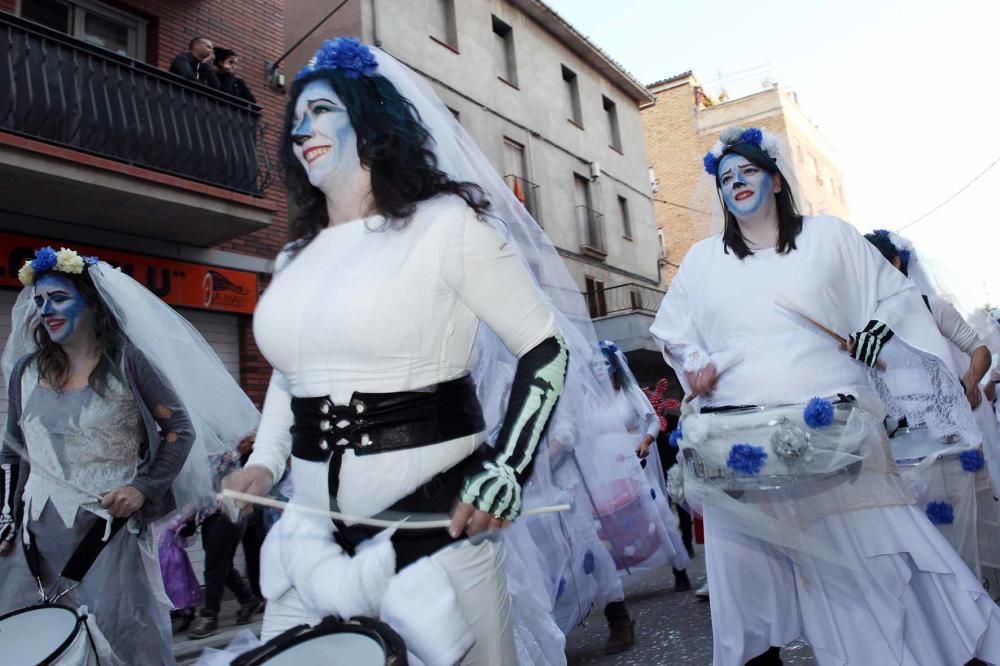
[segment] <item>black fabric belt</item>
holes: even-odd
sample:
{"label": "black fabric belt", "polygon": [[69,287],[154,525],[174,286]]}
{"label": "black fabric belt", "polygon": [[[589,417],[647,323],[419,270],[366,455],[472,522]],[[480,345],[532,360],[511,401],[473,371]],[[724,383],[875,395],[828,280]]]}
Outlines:
{"label": "black fabric belt", "polygon": [[424,446],[475,434],[482,431],[485,425],[474,382],[466,375],[459,378],[420,390],[389,393],[354,393],[348,405],[335,405],[328,396],[312,398],[292,398],[291,404],[294,420],[292,431],[292,456],[315,462],[324,462],[330,459],[334,451],[352,448],[357,456]]}
{"label": "black fabric belt", "polygon": [[[485,423],[472,378],[466,375],[422,390],[391,393],[354,393],[348,405],[337,405],[327,396],[312,398],[292,398],[291,404],[294,420],[292,428],[292,455],[303,460],[329,463],[328,485],[331,498],[337,498],[343,452],[350,447],[359,456],[432,445],[483,432]],[[386,511],[406,513],[449,513],[457,498],[465,478],[479,469],[493,449],[482,445],[473,455],[438,475],[390,507]],[[423,530],[397,530],[393,536],[397,570],[454,542],[445,528]],[[337,528],[334,539],[352,557],[358,545],[378,533],[381,529],[360,525],[349,526],[339,521],[333,521]]]}
{"label": "black fabric belt", "polygon": [[[449,513],[456,501],[465,478],[479,470],[482,462],[492,454],[492,449],[487,445],[482,445],[472,455],[446,471],[440,473],[409,495],[401,499],[385,511],[403,513]],[[454,540],[445,528],[430,528],[417,530],[397,530],[391,538],[396,554],[396,567],[397,571],[421,558],[432,554],[456,541],[464,539],[464,535]],[[335,540],[352,557],[357,546],[379,533],[382,529],[363,525],[348,525],[335,520],[337,531],[334,535]]]}

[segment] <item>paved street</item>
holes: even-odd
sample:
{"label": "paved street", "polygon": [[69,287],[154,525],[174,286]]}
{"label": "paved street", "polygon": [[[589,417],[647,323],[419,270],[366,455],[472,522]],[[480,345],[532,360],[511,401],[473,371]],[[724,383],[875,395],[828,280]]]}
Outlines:
{"label": "paved street", "polygon": [[[627,604],[636,621],[637,645],[628,652],[617,655],[604,655],[604,647],[607,637],[607,627],[600,609],[595,609],[587,623],[571,632],[567,640],[567,657],[570,666],[614,665],[645,666],[663,665],[711,666],[711,636],[710,604],[694,596],[693,592],[672,593],[673,578],[669,567],[660,570],[638,573],[624,579]],[[798,666],[815,664],[810,651],[805,645],[795,645],[782,651],[782,658],[785,664]],[[695,589],[704,581],[704,560],[699,546],[699,555],[692,562],[689,572]]]}

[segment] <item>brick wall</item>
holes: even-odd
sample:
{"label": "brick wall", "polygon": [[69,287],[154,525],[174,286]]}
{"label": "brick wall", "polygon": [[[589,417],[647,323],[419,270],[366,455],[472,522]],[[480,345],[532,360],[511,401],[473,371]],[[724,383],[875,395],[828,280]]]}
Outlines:
{"label": "brick wall", "polygon": [[[273,61],[284,52],[284,2],[280,0],[255,0],[251,2],[233,0],[102,0],[106,4],[148,20],[147,61],[152,65],[166,69],[177,54],[186,50],[191,37],[201,34],[210,38],[216,46],[232,47],[240,56],[239,76],[245,80],[262,106],[266,148],[271,162],[272,180],[264,195],[277,206],[277,212],[269,228],[220,244],[219,249],[271,259],[285,242],[287,233],[287,203],[285,191],[277,169],[276,154],[286,97],[265,85],[265,61]],[[242,317],[240,323],[241,384],[258,406],[262,401],[270,373],[270,368],[254,344],[250,317]],[[15,12],[16,0],[0,0],[0,11]],[[268,275],[261,275],[261,290],[266,284]]]}
{"label": "brick wall", "polygon": [[699,226],[704,216],[687,209],[704,207],[692,200],[700,172],[699,148],[701,144],[697,126],[695,91],[691,79],[685,79],[674,86],[658,92],[656,104],[643,110],[642,117],[647,144],[648,159],[659,184],[658,192],[653,196],[657,225],[662,232],[666,262],[663,268],[663,282],[668,285],[676,273],[678,266],[692,244],[700,238]]}
{"label": "brick wall", "polygon": [[[191,37],[201,33],[210,38],[216,46],[231,48],[240,55],[239,75],[247,82],[262,108],[266,132],[265,140],[271,161],[272,179],[265,196],[279,207],[274,219],[268,228],[222,244],[219,249],[271,259],[285,242],[287,233],[287,198],[277,170],[276,154],[286,98],[266,85],[265,78],[265,61],[274,61],[284,50],[284,3],[280,0],[256,0],[249,2],[234,0],[133,0],[119,5],[155,18],[150,23],[150,63],[165,69],[177,54],[186,50]],[[255,345],[250,316],[240,320],[240,380],[243,388],[258,406],[262,404],[271,369]],[[261,274],[261,291],[267,285],[267,277]]]}

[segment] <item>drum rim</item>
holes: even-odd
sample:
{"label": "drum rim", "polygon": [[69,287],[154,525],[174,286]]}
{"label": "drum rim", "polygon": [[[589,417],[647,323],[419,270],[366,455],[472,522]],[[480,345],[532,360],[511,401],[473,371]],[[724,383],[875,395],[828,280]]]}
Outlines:
{"label": "drum rim", "polygon": [[390,655],[389,643],[374,629],[360,624],[355,624],[346,621],[336,625],[329,625],[324,627],[318,624],[314,626],[303,625],[304,630],[296,636],[287,639],[283,643],[281,652],[270,651],[256,655],[253,661],[247,662],[248,666],[260,664],[266,666],[268,660],[290,649],[315,638],[332,634],[347,633],[353,633],[362,635],[372,639],[381,647],[387,659]]}
{"label": "drum rim", "polygon": [[76,620],[72,633],[52,652],[45,657],[38,665],[43,666],[52,662],[56,658],[62,655],[77,638],[79,634],[81,625],[85,622],[86,616],[80,614],[72,607],[56,603],[42,603],[22,608],[0,615],[0,621],[28,612],[43,608],[58,608],[68,611],[73,614]]}

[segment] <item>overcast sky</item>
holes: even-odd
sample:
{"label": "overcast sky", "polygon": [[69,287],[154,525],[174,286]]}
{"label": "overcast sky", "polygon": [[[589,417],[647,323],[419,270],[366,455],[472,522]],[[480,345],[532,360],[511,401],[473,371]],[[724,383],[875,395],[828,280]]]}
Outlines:
{"label": "overcast sky", "polygon": [[[899,229],[939,205],[1000,157],[1000,95],[997,83],[1000,5],[996,0],[760,0],[756,2],[671,0],[545,0],[548,4],[645,84],[691,69],[712,90],[723,84],[732,97],[756,91],[767,77],[798,93],[800,106],[836,148],[853,224],[866,231],[877,227]],[[1000,237],[1000,163],[954,201],[903,232],[960,304],[968,309],[989,300],[1000,304],[1000,274],[995,257]]]}

